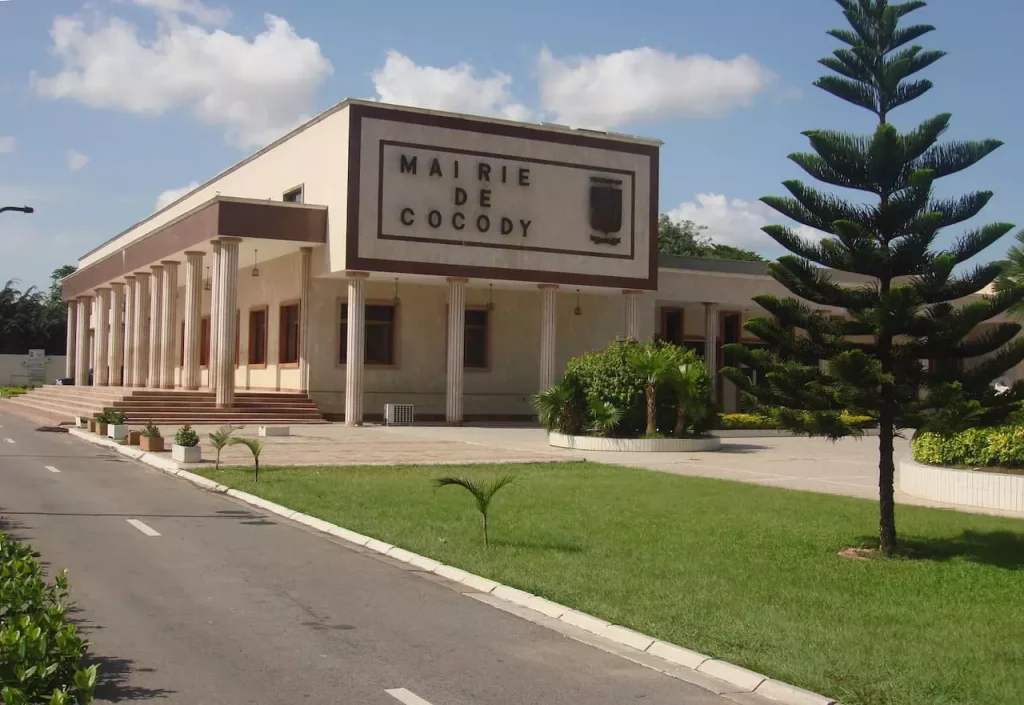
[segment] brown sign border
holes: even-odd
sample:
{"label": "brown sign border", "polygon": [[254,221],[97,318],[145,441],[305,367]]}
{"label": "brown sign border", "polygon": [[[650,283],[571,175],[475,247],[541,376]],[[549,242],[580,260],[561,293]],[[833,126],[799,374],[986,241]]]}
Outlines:
{"label": "brown sign border", "polygon": [[[657,238],[659,169],[659,148],[655,145],[602,139],[587,135],[534,129],[526,126],[478,121],[453,116],[405,111],[353,103],[349,108],[348,185],[345,269],[350,270],[378,271],[398,273],[556,283],[589,286],[657,290],[658,268]],[[646,156],[650,158],[650,231],[648,276],[643,278],[582,274],[563,272],[395,260],[363,257],[359,255],[360,201],[360,173],[362,150],[362,123],[364,119],[373,119],[579,146],[618,151]]]}
{"label": "brown sign border", "polygon": [[[442,244],[454,246],[576,255],[603,258],[632,260],[635,256],[636,220],[636,170],[615,169],[533,158],[513,157],[496,153],[483,152],[389,140],[380,140],[379,146],[377,239],[385,240]],[[395,146],[426,151],[439,152],[534,164],[539,164],[630,177],[631,218],[628,253],[606,252],[523,245],[516,245],[493,242],[462,241],[440,238],[387,234],[383,232],[384,149],[388,146]]]}

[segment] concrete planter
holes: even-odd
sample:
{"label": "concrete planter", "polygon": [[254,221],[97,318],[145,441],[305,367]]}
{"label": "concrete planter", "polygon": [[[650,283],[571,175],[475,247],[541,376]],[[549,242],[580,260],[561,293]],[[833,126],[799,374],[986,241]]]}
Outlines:
{"label": "concrete planter", "polygon": [[134,431],[129,431],[127,435],[127,444],[131,446],[139,446],[141,437],[141,431],[136,430]]}
{"label": "concrete planter", "polygon": [[177,462],[184,463],[197,463],[201,462],[201,446],[183,446],[176,444],[172,444],[172,459]]}
{"label": "concrete planter", "polygon": [[101,422],[95,422],[95,426],[94,430],[98,435],[106,437],[108,424]]}
{"label": "concrete planter", "polygon": [[290,435],[290,427],[286,426],[258,426],[258,437],[286,437]]}
{"label": "concrete planter", "polygon": [[75,424],[76,428],[83,429],[87,429],[89,426],[89,421],[88,417],[80,416],[75,416]]}
{"label": "concrete planter", "polygon": [[549,446],[578,450],[624,452],[706,452],[719,450],[721,443],[720,438],[712,436],[693,438],[622,439],[585,436],[572,436],[555,432],[549,432]]}
{"label": "concrete planter", "polygon": [[898,481],[900,490],[914,497],[950,504],[1006,511],[1024,512],[1024,475],[1014,475],[922,465],[911,461],[901,461]]}
{"label": "concrete planter", "polygon": [[125,439],[128,434],[128,429],[127,425],[109,424],[107,430],[107,437],[114,441],[119,442]]}
{"label": "concrete planter", "polygon": [[161,437],[148,437],[144,435],[140,437],[140,449],[146,452],[164,452],[164,439]]}

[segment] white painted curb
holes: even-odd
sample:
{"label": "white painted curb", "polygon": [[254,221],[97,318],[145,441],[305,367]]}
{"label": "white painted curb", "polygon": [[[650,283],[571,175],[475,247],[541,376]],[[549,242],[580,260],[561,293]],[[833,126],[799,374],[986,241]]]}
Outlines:
{"label": "white painted curb", "polygon": [[767,677],[744,668],[662,641],[620,625],[616,625],[524,591],[491,580],[315,518],[242,491],[236,490],[182,469],[169,459],[128,446],[124,446],[79,429],[69,429],[70,434],[94,444],[104,446],[210,491],[220,493],[308,527],[421,569],[473,589],[605,638],[632,649],[655,656],[675,665],[691,669],[725,682],[737,688],[737,692],[754,693],[787,705],[839,705],[834,700]]}

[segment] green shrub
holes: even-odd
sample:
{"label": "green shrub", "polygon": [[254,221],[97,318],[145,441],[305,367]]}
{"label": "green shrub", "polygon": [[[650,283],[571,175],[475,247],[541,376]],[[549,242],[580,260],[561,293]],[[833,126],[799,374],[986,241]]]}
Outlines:
{"label": "green shrub", "polygon": [[141,433],[142,436],[149,438],[162,438],[159,428],[152,423],[150,420],[144,427]]}
{"label": "green shrub", "polygon": [[107,423],[113,425],[126,425],[126,415],[123,411],[113,410],[109,410],[107,413]]}
{"label": "green shrub", "polygon": [[186,424],[176,431],[174,439],[174,444],[179,446],[188,447],[194,447],[199,445],[200,439],[198,435],[193,429],[190,424]]}
{"label": "green shrub", "polygon": [[87,644],[78,634],[74,625],[67,621],[67,606],[68,584],[65,571],[60,572],[51,585],[44,580],[41,568],[30,548],[9,538],[0,531],[0,695],[5,705],[26,705],[30,703],[45,703],[86,705],[92,700],[96,677],[96,666],[80,669],[79,664],[86,652]]}
{"label": "green shrub", "polygon": [[[604,435],[612,433],[617,437],[640,437],[648,430],[646,398],[650,370],[644,371],[642,362],[647,358],[657,356],[662,363],[655,384],[655,425],[657,434],[665,436],[690,432],[702,433],[710,427],[714,420],[706,371],[693,384],[680,384],[683,375],[679,368],[706,370],[703,361],[695,352],[666,343],[654,341],[642,344],[630,340],[614,342],[603,350],[587,353],[569,361],[562,381],[533,397],[539,418],[549,429],[575,435],[587,431]],[[681,398],[687,406],[686,414],[678,415]],[[595,409],[600,417],[595,419]]]}
{"label": "green shrub", "polygon": [[912,442],[912,454],[915,461],[925,464],[953,467],[981,467],[1024,468],[1024,426],[1002,426],[989,428],[974,428],[956,433],[944,434],[932,432],[922,432],[916,435]]}
{"label": "green shrub", "polygon": [[[717,428],[723,430],[764,430],[777,429],[781,426],[770,417],[757,414],[737,413],[718,415]],[[874,428],[877,424],[871,417],[847,414],[843,413],[843,417],[845,421],[861,428]]]}

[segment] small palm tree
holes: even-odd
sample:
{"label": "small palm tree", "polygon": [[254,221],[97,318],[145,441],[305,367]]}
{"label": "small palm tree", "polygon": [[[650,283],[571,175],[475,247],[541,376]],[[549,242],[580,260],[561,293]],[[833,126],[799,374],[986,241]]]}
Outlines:
{"label": "small palm tree", "polygon": [[257,438],[232,437],[229,442],[229,445],[243,445],[250,449],[254,459],[255,469],[255,481],[258,482],[259,472],[259,458],[264,446],[263,442]]}
{"label": "small palm tree", "polygon": [[448,486],[457,486],[462,487],[472,494],[476,502],[477,508],[482,517],[482,526],[485,548],[488,544],[488,516],[489,506],[495,494],[504,487],[514,481],[514,476],[507,475],[497,479],[488,486],[480,486],[469,479],[458,477],[443,477],[434,481],[437,488]]}
{"label": "small palm tree", "polygon": [[651,437],[655,436],[657,432],[656,403],[657,389],[673,372],[674,359],[670,349],[653,344],[647,344],[637,349],[632,355],[632,363],[636,372],[642,376],[645,384],[646,402],[646,436]]}
{"label": "small palm tree", "polygon": [[608,438],[613,436],[616,427],[619,423],[622,417],[622,411],[611,402],[601,400],[597,398],[591,398],[589,404],[591,421],[588,430],[601,436]]}
{"label": "small palm tree", "polygon": [[563,381],[550,386],[534,395],[533,404],[538,414],[539,421],[550,431],[572,434],[579,430],[580,423],[574,388]]}
{"label": "small palm tree", "polygon": [[698,421],[704,417],[709,408],[710,402],[707,384],[707,367],[701,363],[689,363],[678,366],[677,373],[670,376],[669,381],[676,393],[677,399],[677,409],[674,435],[678,438],[683,436],[688,425]]}
{"label": "small palm tree", "polygon": [[[1016,235],[1017,243],[1008,249],[1003,264],[1003,271],[995,283],[996,290],[1012,289],[1013,287],[1024,283],[1024,230]],[[1024,302],[1019,302],[1009,310],[1018,316],[1024,316]]]}
{"label": "small palm tree", "polygon": [[233,426],[222,426],[216,431],[210,433],[209,437],[211,444],[216,452],[215,469],[219,469],[220,457],[222,449],[231,443],[234,432],[240,428]]}

